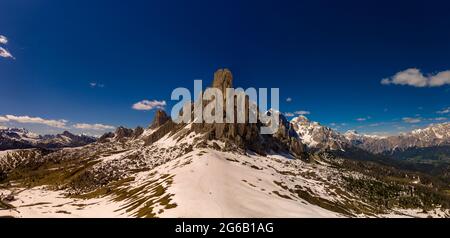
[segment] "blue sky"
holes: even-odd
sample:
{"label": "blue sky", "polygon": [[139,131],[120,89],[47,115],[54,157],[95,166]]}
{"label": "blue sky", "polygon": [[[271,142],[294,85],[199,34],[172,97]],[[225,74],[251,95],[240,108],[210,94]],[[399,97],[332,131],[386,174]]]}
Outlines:
{"label": "blue sky", "polygon": [[[94,1],[2,0],[0,10],[0,33],[5,39],[0,41],[0,126],[18,126],[28,128],[39,133],[52,133],[67,129],[79,133],[100,134],[116,126],[123,125],[129,127],[146,126],[151,122],[155,108],[163,106],[169,111],[176,102],[170,100],[171,91],[177,87],[193,88],[193,79],[203,79],[208,85],[215,70],[224,67],[230,68],[234,75],[236,87],[278,87],[282,98],[281,111],[304,114],[309,118],[342,131],[353,129],[366,133],[391,134],[434,123],[448,121],[450,102],[450,30],[449,2],[441,1],[413,1],[392,3],[393,1],[296,1],[213,1],[138,1],[98,0]],[[143,100],[154,102],[137,108],[144,109],[153,106],[153,110],[134,110],[133,105]]]}

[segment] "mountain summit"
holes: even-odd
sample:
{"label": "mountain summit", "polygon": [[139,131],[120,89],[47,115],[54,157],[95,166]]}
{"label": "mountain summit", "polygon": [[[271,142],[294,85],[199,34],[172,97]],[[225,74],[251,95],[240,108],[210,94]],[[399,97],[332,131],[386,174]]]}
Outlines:
{"label": "mountain summit", "polygon": [[166,123],[166,122],[170,120],[170,118],[163,109],[158,109],[155,114],[154,120],[150,126],[151,129],[155,129]]}

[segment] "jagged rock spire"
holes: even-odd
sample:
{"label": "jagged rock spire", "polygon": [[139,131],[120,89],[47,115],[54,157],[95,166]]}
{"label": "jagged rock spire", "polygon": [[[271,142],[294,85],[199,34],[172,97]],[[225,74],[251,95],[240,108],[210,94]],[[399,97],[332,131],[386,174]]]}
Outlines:
{"label": "jagged rock spire", "polygon": [[170,120],[170,118],[166,113],[164,110],[160,109],[156,111],[154,119],[150,127],[152,129],[158,128],[159,127],[164,124],[168,121]]}
{"label": "jagged rock spire", "polygon": [[232,74],[230,70],[225,68],[226,69],[221,69],[217,70],[214,74],[214,79],[212,85],[212,87],[220,89],[223,93],[225,95],[227,87],[228,88],[232,88],[233,86],[233,78]]}
{"label": "jagged rock spire", "polygon": [[120,127],[117,128],[115,132],[116,138],[117,139],[127,138],[132,136],[133,134],[133,130],[131,129],[120,126]]}

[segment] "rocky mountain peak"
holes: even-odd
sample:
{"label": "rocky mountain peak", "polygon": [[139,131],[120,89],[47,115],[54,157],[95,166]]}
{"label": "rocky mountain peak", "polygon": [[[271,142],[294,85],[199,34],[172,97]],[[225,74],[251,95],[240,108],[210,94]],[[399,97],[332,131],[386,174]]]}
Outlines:
{"label": "rocky mountain peak", "polygon": [[0,130],[4,132],[19,133],[26,134],[30,133],[27,129],[23,128],[11,128],[3,127],[5,128],[0,128]]}
{"label": "rocky mountain peak", "polygon": [[[271,151],[289,151],[298,156],[303,156],[304,148],[296,136],[289,123],[282,115],[279,131],[276,135],[260,135],[260,129],[263,124],[260,120],[255,123],[249,121],[249,113],[258,113],[258,109],[256,107],[256,112],[249,112],[250,104],[248,96],[246,96],[245,107],[245,114],[246,116],[245,123],[238,123],[235,115],[235,121],[232,123],[214,123],[210,124],[204,123],[196,123],[191,127],[195,132],[205,134],[205,138],[208,140],[219,140],[225,142],[225,145],[230,145],[232,144],[240,148],[250,150],[260,154],[265,154]],[[231,71],[228,69],[220,69],[215,72],[212,87],[220,89],[225,94],[227,88],[233,88],[233,77]],[[237,104],[235,100],[234,104],[235,114],[237,110]],[[206,105],[204,100],[202,106]],[[224,111],[224,117],[227,112]]]}
{"label": "rocky mountain peak", "polygon": [[166,113],[164,110],[163,110],[160,109],[156,111],[152,124],[151,124],[150,128],[153,129],[157,128],[164,124],[171,119],[170,118]]}
{"label": "rocky mountain peak", "polygon": [[68,131],[64,131],[61,135],[71,138],[75,136],[75,135],[71,133]]}
{"label": "rocky mountain peak", "polygon": [[226,69],[221,69],[217,70],[214,74],[214,78],[213,80],[212,87],[220,89],[223,93],[225,93],[227,88],[232,88],[233,86],[233,78],[232,74],[230,70],[225,68]]}
{"label": "rocky mountain peak", "polygon": [[115,132],[116,138],[117,139],[127,138],[132,136],[133,134],[133,130],[131,129],[120,126],[120,127],[117,128]]}
{"label": "rocky mountain peak", "polygon": [[359,133],[355,130],[349,130],[345,132],[344,135],[359,135]]}
{"label": "rocky mountain peak", "polygon": [[310,120],[306,117],[302,115],[301,115],[297,117],[293,117],[295,118],[291,119],[291,122],[295,124],[304,123],[310,123]]}

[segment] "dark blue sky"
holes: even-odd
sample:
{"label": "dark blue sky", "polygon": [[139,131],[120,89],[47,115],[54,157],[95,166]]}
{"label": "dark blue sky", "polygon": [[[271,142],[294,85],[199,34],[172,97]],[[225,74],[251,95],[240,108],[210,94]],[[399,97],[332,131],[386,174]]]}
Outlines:
{"label": "dark blue sky", "polygon": [[[130,1],[98,0],[92,1],[2,0],[0,4],[0,34],[8,37],[8,43],[1,46],[12,54],[16,59],[0,57],[0,126],[25,126],[40,133],[57,131],[63,129],[45,125],[47,121],[35,123],[37,116],[46,120],[67,120],[67,127],[75,132],[89,130],[72,128],[77,123],[133,127],[150,123],[154,110],[146,111],[133,110],[131,105],[144,99],[166,101],[168,112],[175,102],[170,102],[170,94],[175,87],[193,87],[193,79],[200,79],[209,84],[215,69],[229,67],[234,75],[236,87],[279,87],[282,99],[281,110],[285,112],[308,111],[307,117],[340,130],[355,129],[369,133],[393,133],[448,120],[445,108],[450,107],[450,86],[446,84],[430,87],[405,86],[396,84],[382,85],[380,81],[402,71],[413,68],[419,69],[425,78],[450,70],[450,5],[444,1],[349,1],[176,1]],[[94,135],[102,132],[85,125]],[[6,115],[31,117],[18,119]],[[286,98],[292,98],[292,102],[286,102]]]}

